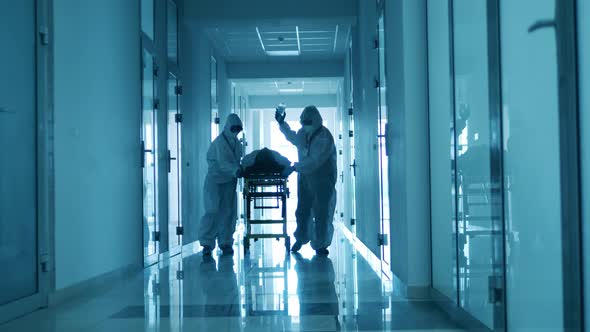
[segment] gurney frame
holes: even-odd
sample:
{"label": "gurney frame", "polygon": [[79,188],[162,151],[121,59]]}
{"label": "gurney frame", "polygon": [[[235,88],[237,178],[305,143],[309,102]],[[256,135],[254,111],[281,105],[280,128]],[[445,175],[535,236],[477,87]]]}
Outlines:
{"label": "gurney frame", "polygon": [[[245,232],[243,244],[245,254],[249,253],[250,243],[250,239],[270,239],[274,238],[278,240],[284,237],[286,252],[290,253],[290,238],[287,232],[287,199],[289,196],[289,190],[287,184],[288,180],[279,174],[261,174],[259,175],[251,175],[244,178],[244,187],[243,191],[245,218]],[[281,219],[253,219],[253,210],[266,210],[268,209],[281,209]],[[271,225],[273,224],[282,224],[282,233],[271,234],[261,233],[252,233],[252,225]],[[272,199],[276,199],[277,205],[265,205],[265,203]]]}

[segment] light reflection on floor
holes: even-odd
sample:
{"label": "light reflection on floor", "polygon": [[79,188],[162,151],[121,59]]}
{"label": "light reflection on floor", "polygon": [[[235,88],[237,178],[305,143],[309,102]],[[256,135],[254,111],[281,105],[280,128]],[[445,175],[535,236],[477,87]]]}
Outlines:
{"label": "light reflection on floor", "polygon": [[390,284],[379,276],[341,231],[337,231],[328,257],[315,256],[309,245],[303,248],[300,255],[286,255],[283,241],[263,240],[252,243],[250,254],[245,257],[240,245],[233,256],[213,256],[205,261],[200,253],[173,257],[168,263],[154,266],[99,296],[82,299],[47,310],[40,311],[0,327],[0,331],[201,331],[361,331],[404,330],[462,331],[450,318],[429,301],[408,302],[392,294]]}

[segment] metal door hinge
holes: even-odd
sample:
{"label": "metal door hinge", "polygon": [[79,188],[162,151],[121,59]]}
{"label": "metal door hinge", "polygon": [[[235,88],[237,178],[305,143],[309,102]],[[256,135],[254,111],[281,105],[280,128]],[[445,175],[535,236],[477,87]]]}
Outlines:
{"label": "metal door hinge", "polygon": [[157,76],[158,78],[159,68],[157,64],[154,64],[153,70],[153,74],[156,78]]}
{"label": "metal door hinge", "polygon": [[176,115],[175,113],[175,122],[178,123],[182,123],[183,119],[183,115],[181,113],[177,113]]}
{"label": "metal door hinge", "polygon": [[40,26],[39,29],[39,36],[41,45],[49,45],[49,28],[46,26]]}
{"label": "metal door hinge", "polygon": [[179,96],[183,94],[183,87],[181,85],[177,85],[175,88],[175,94]]}
{"label": "metal door hinge", "polygon": [[220,118],[219,117],[215,117],[214,122],[216,124],[220,124]]}
{"label": "metal door hinge", "polygon": [[379,39],[375,39],[374,42],[374,49],[377,49],[375,50],[379,49],[380,45]]}
{"label": "metal door hinge", "polygon": [[160,294],[160,283],[155,280],[152,281],[152,286],[153,294],[154,296]]}
{"label": "metal door hinge", "polygon": [[348,115],[351,116],[354,114],[354,110],[352,107],[348,109]]}
{"label": "metal door hinge", "polygon": [[153,241],[158,242],[160,241],[161,235],[160,231],[155,231],[153,232],[152,233]]}
{"label": "metal door hinge", "polygon": [[499,304],[504,301],[503,290],[503,281],[502,277],[498,276],[488,276],[488,300],[490,304]]}
{"label": "metal door hinge", "polygon": [[356,219],[352,218],[350,220],[350,225],[353,226],[356,224]]}
{"label": "metal door hinge", "polygon": [[356,158],[354,161],[353,159],[353,164],[350,165],[351,169],[352,167],[353,172],[353,176],[357,177],[356,176],[356,167],[358,166],[356,162]]}
{"label": "metal door hinge", "polygon": [[340,218],[343,218],[344,217],[344,213],[340,213]]}
{"label": "metal door hinge", "polygon": [[381,85],[379,79],[376,79],[375,77],[374,82],[374,87],[376,88],[380,88]]}
{"label": "metal door hinge", "polygon": [[40,256],[40,266],[41,272],[46,273],[50,271],[50,262],[49,255],[45,254],[44,254]]}
{"label": "metal door hinge", "polygon": [[343,150],[339,150],[339,155],[343,155]]}
{"label": "metal door hinge", "polygon": [[158,108],[159,110],[160,103],[159,99],[154,99],[153,106],[153,108],[157,110]]}
{"label": "metal door hinge", "polygon": [[179,280],[183,280],[184,278],[184,271],[182,270],[178,270],[176,274],[176,279]]}
{"label": "metal door hinge", "polygon": [[350,138],[354,137],[354,131],[350,130],[349,132],[349,136]]}
{"label": "metal door hinge", "polygon": [[179,236],[184,234],[184,231],[183,226],[177,226],[176,229],[176,235],[178,235]]}
{"label": "metal door hinge", "polygon": [[386,234],[380,234],[382,233],[378,234],[378,245],[381,246],[387,246],[388,244],[388,238]]}

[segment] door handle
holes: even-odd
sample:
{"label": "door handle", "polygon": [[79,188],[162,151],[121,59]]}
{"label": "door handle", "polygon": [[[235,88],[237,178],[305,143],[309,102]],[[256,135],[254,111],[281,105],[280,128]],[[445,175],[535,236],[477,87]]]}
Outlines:
{"label": "door handle", "polygon": [[171,164],[172,160],[177,160],[177,158],[172,157],[171,152],[172,151],[168,150],[167,155],[167,169],[168,173],[171,173]]}
{"label": "door handle", "polygon": [[531,33],[535,32],[538,30],[546,28],[555,28],[556,26],[556,21],[553,19],[541,19],[543,20],[539,20],[534,23],[528,28],[528,32]]}
{"label": "door handle", "polygon": [[[383,145],[384,143],[386,157],[387,156],[389,156],[389,123],[387,123],[385,124],[384,133],[382,134],[378,134],[377,137],[379,139],[383,138],[384,140]],[[379,144],[381,144],[380,141]]]}
{"label": "door handle", "polygon": [[145,141],[141,141],[141,146],[140,163],[142,168],[144,168],[146,165],[145,166],[146,162],[145,154],[147,153],[151,153],[155,152],[151,149],[146,149],[145,146]]}
{"label": "door handle", "polygon": [[356,166],[357,168],[356,160],[355,160],[352,162],[354,163],[349,166],[353,169],[353,176],[357,177],[356,176]]}

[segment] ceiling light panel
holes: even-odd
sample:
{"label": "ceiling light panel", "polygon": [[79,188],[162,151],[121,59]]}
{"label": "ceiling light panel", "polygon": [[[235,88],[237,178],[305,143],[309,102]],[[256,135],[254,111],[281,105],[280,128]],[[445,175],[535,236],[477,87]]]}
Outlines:
{"label": "ceiling light panel", "polygon": [[[242,27],[216,27],[210,35],[216,48],[229,57],[228,61],[252,61],[261,60],[265,57],[272,56],[304,56],[308,55],[316,59],[327,59],[335,56],[339,57],[346,53],[346,41],[350,34],[350,25],[344,24],[338,26],[338,34],[336,24],[311,24],[280,26],[263,24],[256,27],[251,25]],[[297,36],[297,30],[299,30],[299,40]]]}

